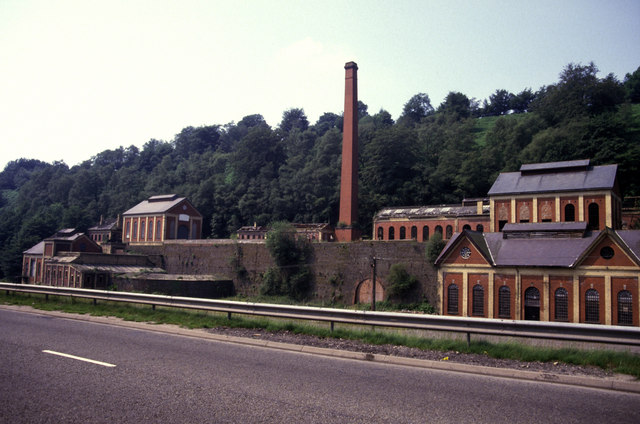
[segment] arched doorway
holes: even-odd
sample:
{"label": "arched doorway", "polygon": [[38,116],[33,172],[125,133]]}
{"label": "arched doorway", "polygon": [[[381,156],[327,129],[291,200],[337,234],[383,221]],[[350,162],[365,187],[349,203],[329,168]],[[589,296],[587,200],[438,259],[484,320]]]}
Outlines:
{"label": "arched doorway", "polygon": [[588,206],[588,223],[589,229],[594,230],[598,230],[599,228],[599,207],[597,203],[590,203]]}
{"label": "arched doorway", "polygon": [[524,319],[529,320],[540,321],[540,293],[538,289],[534,287],[529,287],[524,294],[525,299],[524,306]]}
{"label": "arched doorway", "polygon": [[[364,304],[371,304],[372,296],[372,279],[366,279],[358,284],[355,295],[354,303],[357,304],[363,303]],[[376,289],[375,296],[376,302],[384,300],[384,288],[377,279],[376,282]]]}

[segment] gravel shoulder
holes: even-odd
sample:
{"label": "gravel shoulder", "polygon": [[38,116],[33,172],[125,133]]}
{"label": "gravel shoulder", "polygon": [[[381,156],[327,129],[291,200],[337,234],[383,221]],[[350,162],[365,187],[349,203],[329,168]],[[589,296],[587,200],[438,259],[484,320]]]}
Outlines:
{"label": "gravel shoulder", "polygon": [[559,362],[525,362],[509,359],[500,359],[492,358],[486,355],[461,353],[454,351],[432,351],[402,346],[388,345],[375,345],[353,340],[342,339],[324,338],[314,336],[295,334],[287,331],[271,332],[260,329],[244,329],[220,327],[205,330],[207,333],[284,343],[375,354],[438,361],[447,361],[472,365],[500,368],[505,368],[530,371],[538,371],[553,374],[609,378],[617,374],[592,366],[587,367],[567,364]]}

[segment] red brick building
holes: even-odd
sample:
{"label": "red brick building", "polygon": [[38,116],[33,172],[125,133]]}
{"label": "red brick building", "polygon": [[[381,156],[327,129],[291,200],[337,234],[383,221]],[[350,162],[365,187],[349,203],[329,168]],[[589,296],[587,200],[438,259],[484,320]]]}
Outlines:
{"label": "red brick building", "polygon": [[466,229],[482,232],[488,230],[490,224],[489,205],[488,199],[470,199],[465,201],[460,205],[441,205],[406,207],[392,207],[383,209],[377,213],[374,219],[374,240],[406,240],[411,239],[421,242],[426,242],[434,233],[439,232],[445,240],[450,239],[454,233],[458,233]]}
{"label": "red brick building", "polygon": [[185,197],[179,197],[174,194],[153,196],[123,213],[122,234],[123,242],[129,244],[157,244],[167,240],[181,239],[186,240],[198,239],[202,238],[202,216]]}
{"label": "red brick building", "polygon": [[466,231],[454,235],[437,260],[441,313],[445,315],[475,317],[625,325],[639,326],[640,231],[614,230],[608,228],[601,230],[590,230],[587,221],[571,223],[506,224],[500,233],[481,233]]}

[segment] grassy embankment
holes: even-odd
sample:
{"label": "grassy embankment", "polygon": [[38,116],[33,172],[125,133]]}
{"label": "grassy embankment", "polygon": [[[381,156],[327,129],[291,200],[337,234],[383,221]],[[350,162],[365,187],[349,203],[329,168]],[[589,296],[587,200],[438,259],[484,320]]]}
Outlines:
{"label": "grassy embankment", "polygon": [[97,316],[112,316],[131,321],[178,325],[187,328],[213,328],[217,327],[258,328],[270,331],[286,331],[297,334],[306,334],[326,338],[336,338],[360,340],[366,343],[400,345],[434,351],[484,354],[496,358],[506,358],[524,361],[558,362],[587,366],[596,366],[606,370],[627,374],[640,378],[640,356],[624,352],[606,351],[587,351],[570,348],[557,349],[536,347],[513,343],[490,343],[482,341],[472,341],[470,345],[461,340],[429,339],[379,329],[358,330],[344,327],[336,328],[333,332],[326,326],[264,318],[246,318],[235,315],[230,321],[225,314],[173,309],[158,307],[154,310],[149,306],[145,306],[101,301],[94,305],[92,300],[50,296],[48,302],[43,295],[27,294],[7,294],[3,291],[0,295],[0,304],[26,305],[40,310],[52,310]]}

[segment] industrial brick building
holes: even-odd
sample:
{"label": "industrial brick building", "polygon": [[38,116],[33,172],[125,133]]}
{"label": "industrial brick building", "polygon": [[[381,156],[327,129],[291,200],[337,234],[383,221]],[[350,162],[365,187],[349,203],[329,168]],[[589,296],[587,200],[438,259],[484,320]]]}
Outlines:
{"label": "industrial brick building", "polygon": [[621,202],[616,179],[617,165],[591,166],[587,160],[525,165],[517,172],[500,174],[489,192],[490,206],[490,230],[483,233],[466,229],[453,235],[435,263],[438,269],[438,286],[442,314],[458,316],[593,323],[639,326],[640,231],[622,230]]}
{"label": "industrial brick building", "polygon": [[155,244],[177,239],[190,240],[202,238],[202,216],[185,197],[179,197],[173,194],[150,197],[123,213],[123,228],[122,241],[130,245],[143,244]]}

